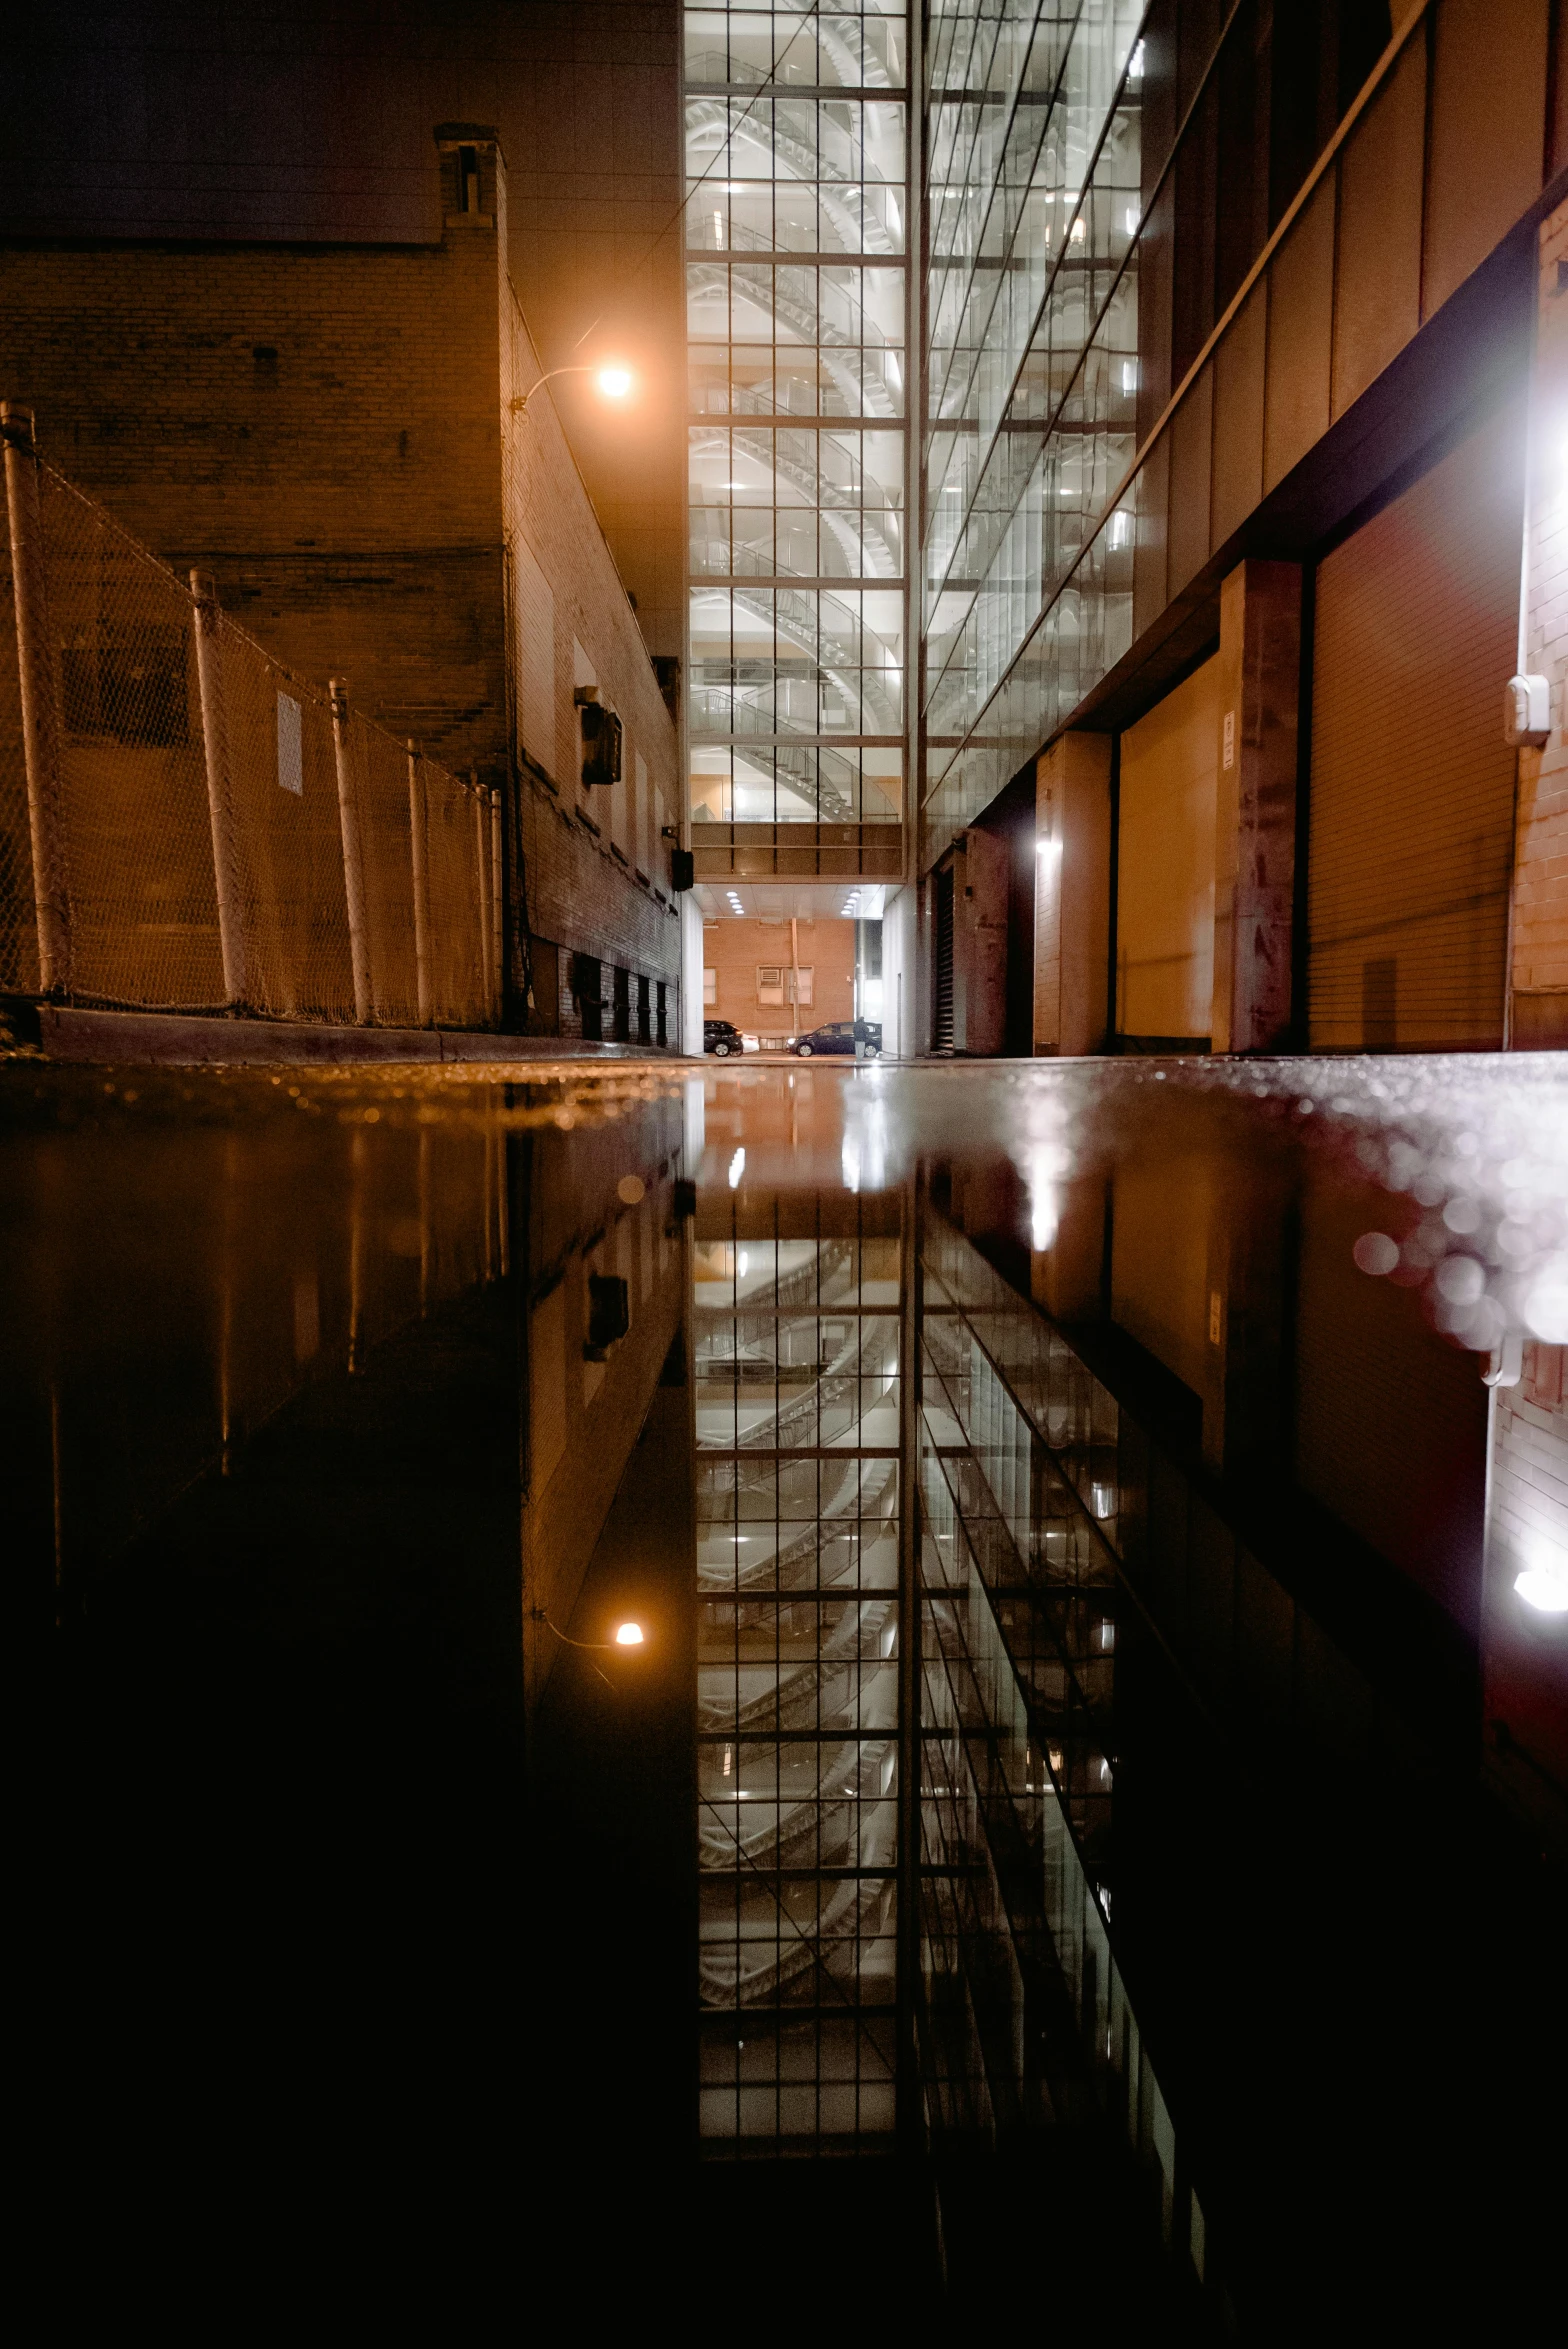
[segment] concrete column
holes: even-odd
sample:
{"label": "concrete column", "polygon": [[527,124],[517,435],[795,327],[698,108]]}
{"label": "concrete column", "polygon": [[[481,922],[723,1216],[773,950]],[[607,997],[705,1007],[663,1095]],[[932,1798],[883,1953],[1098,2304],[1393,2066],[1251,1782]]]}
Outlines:
{"label": "concrete column", "polygon": [[66,859],[58,711],[48,612],[47,569],[31,409],[0,402],[0,438],[3,442],[18,653],[18,677],[28,801],[41,991],[47,994],[69,993],[72,982],[71,908]]}
{"label": "concrete column", "polygon": [[1034,1052],[1042,1056],[1090,1054],[1106,1049],[1110,920],[1112,736],[1073,732],[1060,737],[1041,754],[1037,767]]}
{"label": "concrete column", "polygon": [[955,1052],[972,1057],[999,1056],[1005,1048],[1008,921],[1007,845],[986,832],[972,828],[959,842],[962,853],[954,858],[953,989]]}
{"label": "concrete column", "polygon": [[1293,937],[1301,623],[1301,570],[1295,563],[1248,561],[1236,567],[1221,587],[1212,1047],[1215,1052],[1273,1052],[1288,1049],[1292,1036]]}

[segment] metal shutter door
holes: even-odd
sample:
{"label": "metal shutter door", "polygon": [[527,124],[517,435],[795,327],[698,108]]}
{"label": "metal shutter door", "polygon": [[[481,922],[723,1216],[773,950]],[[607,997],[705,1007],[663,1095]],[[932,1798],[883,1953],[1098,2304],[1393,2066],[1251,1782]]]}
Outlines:
{"label": "metal shutter door", "polygon": [[950,865],[935,876],[935,964],[933,1050],[939,1053],[951,1053],[954,1047],[954,874]]}
{"label": "metal shutter door", "polygon": [[1308,1023],[1313,1050],[1496,1048],[1503,1044],[1508,898],[1513,848],[1515,756],[1502,741],[1502,690],[1516,663],[1522,555],[1524,418],[1521,405],[1509,403],[1323,561],[1317,571],[1308,841]]}
{"label": "metal shutter door", "polygon": [[1173,1047],[1206,1043],[1212,1034],[1213,969],[1219,713],[1219,661],[1212,657],[1120,737],[1116,1006],[1117,1034]]}

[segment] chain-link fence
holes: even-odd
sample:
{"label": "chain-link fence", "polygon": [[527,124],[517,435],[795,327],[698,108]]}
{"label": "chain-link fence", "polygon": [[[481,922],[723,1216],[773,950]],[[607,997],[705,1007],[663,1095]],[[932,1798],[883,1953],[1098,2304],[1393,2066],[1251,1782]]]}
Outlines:
{"label": "chain-link fence", "polygon": [[496,1026],[500,1017],[500,815],[497,795],[454,776],[351,709],[338,680],[325,688],[288,670],[221,610],[209,582],[180,579],[35,453],[28,412],[0,407],[9,529],[0,556],[0,990],[93,1003],[391,1025]]}

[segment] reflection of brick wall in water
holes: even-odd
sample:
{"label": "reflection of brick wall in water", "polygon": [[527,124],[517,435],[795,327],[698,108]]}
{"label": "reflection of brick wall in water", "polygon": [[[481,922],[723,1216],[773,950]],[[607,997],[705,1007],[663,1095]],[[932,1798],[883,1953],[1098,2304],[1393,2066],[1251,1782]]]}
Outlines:
{"label": "reflection of brick wall in water", "polygon": [[1565,743],[1565,658],[1568,654],[1568,475],[1562,458],[1561,406],[1568,389],[1568,208],[1565,203],[1542,224],[1535,385],[1532,402],[1534,439],[1524,653],[1526,669],[1550,678],[1552,735],[1544,749],[1521,751],[1513,915],[1513,1042],[1516,1046],[1561,1047],[1568,1044],[1568,747]]}

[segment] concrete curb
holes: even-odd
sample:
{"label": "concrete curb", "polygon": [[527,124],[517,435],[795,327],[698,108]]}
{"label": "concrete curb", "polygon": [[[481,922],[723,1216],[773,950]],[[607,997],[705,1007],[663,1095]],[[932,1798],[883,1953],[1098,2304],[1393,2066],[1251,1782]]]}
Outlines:
{"label": "concrete curb", "polygon": [[672,1050],[640,1045],[583,1043],[555,1038],[504,1036],[490,1033],[324,1026],[45,1005],[38,1007],[38,1043],[50,1061],[123,1065],[332,1065],[593,1060],[669,1062],[682,1056]]}

